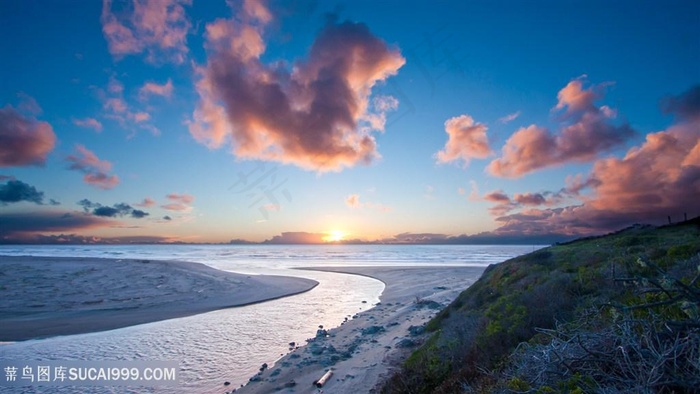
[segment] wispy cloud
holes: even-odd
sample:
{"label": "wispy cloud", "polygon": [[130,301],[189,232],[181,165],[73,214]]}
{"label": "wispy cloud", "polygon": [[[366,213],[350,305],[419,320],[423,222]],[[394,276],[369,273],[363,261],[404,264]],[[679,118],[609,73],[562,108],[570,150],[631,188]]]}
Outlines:
{"label": "wispy cloud", "polygon": [[78,143],[75,147],[75,153],[68,156],[65,160],[71,163],[68,169],[80,171],[84,174],[83,178],[84,182],[93,186],[103,189],[110,189],[116,186],[119,182],[119,178],[115,175],[108,175],[113,165],[108,161],[99,159],[94,153]]}
{"label": "wispy cloud", "polygon": [[172,211],[190,211],[192,208],[191,203],[194,201],[195,197],[189,194],[183,194],[172,193],[165,196],[171,202],[160,206],[161,208]]}
{"label": "wispy cloud", "polygon": [[[379,156],[372,131],[383,125],[382,116],[371,118],[369,105],[372,88],[396,73],[405,62],[398,49],[392,48],[371,33],[366,25],[358,23],[330,21],[320,32],[311,47],[308,57],[295,63],[292,71],[276,62],[265,64],[260,59],[265,50],[263,30],[273,17],[263,2],[247,0],[233,18],[217,20],[206,25],[207,65],[195,69],[199,78],[195,85],[200,99],[188,128],[195,140],[212,148],[220,147],[231,140],[235,156],[245,159],[259,159],[287,163],[318,172],[336,171],[359,164],[368,164]],[[380,112],[395,107],[395,99],[375,102],[374,109]]]}
{"label": "wispy cloud", "polygon": [[[0,108],[0,167],[36,165],[44,166],[48,154],[53,150],[56,143],[56,136],[50,124],[44,121],[37,120],[32,114],[24,115],[10,105]],[[36,101],[32,102],[38,107]]]}
{"label": "wispy cloud", "polygon": [[137,129],[141,129],[149,131],[154,135],[160,135],[160,130],[148,122],[152,116],[147,112],[133,108],[127,102],[124,97],[124,85],[115,75],[111,75],[107,87],[106,91],[102,89],[97,89],[98,96],[102,102],[104,111],[106,112],[105,117],[115,120],[124,128],[132,131],[128,138],[133,137]]}
{"label": "wispy cloud", "polygon": [[506,124],[511,122],[518,118],[521,114],[521,111],[516,111],[516,112],[509,114],[498,119],[499,122],[503,124]]}
{"label": "wispy cloud", "polygon": [[136,206],[146,208],[153,207],[153,206],[157,205],[157,202],[149,197],[145,197],[140,203],[134,204]]}
{"label": "wispy cloud", "polygon": [[139,90],[139,97],[141,100],[145,100],[153,96],[159,96],[167,98],[171,98],[174,90],[172,80],[169,78],[166,83],[162,84],[158,84],[154,82],[146,82]]}
{"label": "wispy cloud", "polygon": [[103,126],[101,122],[94,118],[88,117],[89,118],[79,119],[73,119],[73,123],[77,126],[85,128],[91,128],[98,132],[102,132]]}
{"label": "wispy cloud", "polygon": [[191,5],[191,0],[134,0],[132,8],[123,9],[113,12],[113,5],[111,0],[103,0],[103,6],[101,20],[103,33],[108,43],[110,53],[117,59],[132,54],[140,54],[145,52],[148,63],[161,63],[165,61],[176,63],[183,63],[187,57],[188,49],[186,43],[187,35],[191,27],[183,5]]}
{"label": "wispy cloud", "polygon": [[352,194],[347,196],[345,200],[346,205],[351,208],[355,209],[364,208],[373,209],[382,212],[388,212],[392,210],[391,207],[381,203],[369,202],[361,202],[359,194]]}
{"label": "wispy cloud", "polygon": [[595,101],[603,98],[603,90],[609,83],[599,84],[584,89],[585,79],[580,78],[570,82],[558,93],[558,103],[552,110],[565,112],[560,116],[563,124],[556,134],[543,127],[532,125],[517,130],[506,142],[500,157],[492,161],[487,168],[490,174],[501,177],[516,178],[540,169],[571,162],[586,162],[594,160],[601,153],[619,146],[635,133],[627,123],[618,126],[612,123],[613,110],[606,106],[600,107],[595,106]]}

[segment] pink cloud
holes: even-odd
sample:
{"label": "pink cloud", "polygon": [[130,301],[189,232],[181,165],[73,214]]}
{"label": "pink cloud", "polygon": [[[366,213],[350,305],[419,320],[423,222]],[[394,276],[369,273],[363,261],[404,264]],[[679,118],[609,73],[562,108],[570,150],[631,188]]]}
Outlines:
{"label": "pink cloud", "polygon": [[498,119],[499,122],[503,124],[506,124],[511,122],[518,118],[521,114],[521,111],[516,111],[516,112],[509,114]]}
{"label": "pink cloud", "polygon": [[190,211],[192,208],[191,203],[194,201],[195,197],[189,194],[183,194],[171,193],[166,196],[167,199],[172,202],[160,206],[164,209],[174,211]]}
{"label": "pink cloud", "polygon": [[510,202],[510,198],[504,193],[501,191],[492,191],[494,192],[487,193],[484,197],[485,201],[495,202],[499,203]]}
{"label": "pink cloud", "polygon": [[44,165],[48,155],[54,148],[56,141],[56,136],[50,124],[36,119],[32,116],[25,116],[9,105],[0,109],[0,167],[35,165]]}
{"label": "pink cloud", "polygon": [[605,106],[599,108],[594,105],[594,101],[603,97],[602,88],[608,84],[603,84],[584,89],[582,80],[578,79],[569,83],[558,94],[559,101],[554,110],[565,109],[562,126],[555,134],[545,128],[533,125],[519,129],[507,140],[500,157],[494,160],[488,165],[487,170],[490,174],[501,177],[516,178],[540,169],[572,162],[586,162],[594,160],[601,153],[619,146],[635,133],[628,124],[616,125],[610,122],[614,114],[613,110]]}
{"label": "pink cloud", "polygon": [[398,49],[391,48],[372,34],[364,24],[347,22],[340,24],[330,23],[321,30],[311,48],[308,57],[295,63],[292,67],[278,62],[266,64],[259,59],[266,49],[261,30],[273,18],[262,2],[247,1],[232,19],[219,19],[206,25],[207,64],[196,69],[199,78],[195,85],[200,98],[189,125],[189,131],[195,140],[215,149],[231,141],[233,154],[242,159],[258,159],[293,164],[302,168],[319,172],[336,171],[362,163],[367,165],[379,156],[373,131],[383,126],[382,117],[372,119],[370,112],[395,107],[393,103],[379,102],[370,109],[370,97],[373,86],[396,73],[405,62]]}
{"label": "pink cloud", "polygon": [[86,128],[91,128],[98,132],[101,132],[103,127],[101,123],[97,120],[93,118],[87,117],[89,118],[79,119],[73,119],[73,122],[76,126]]}
{"label": "pink cloud", "polygon": [[108,161],[99,159],[94,153],[86,148],[79,144],[75,146],[76,153],[67,156],[66,160],[71,163],[69,169],[78,171],[84,173],[83,182],[102,189],[111,189],[119,183],[119,178],[115,175],[108,175],[113,165]]}
{"label": "pink cloud", "polygon": [[98,97],[102,100],[104,109],[107,113],[104,116],[118,122],[121,127],[132,131],[128,138],[133,136],[136,132],[136,127],[149,131],[154,135],[160,135],[160,130],[148,122],[151,118],[150,114],[146,112],[131,109],[124,98],[124,86],[113,74],[109,80],[107,90],[98,89]]}
{"label": "pink cloud", "polygon": [[172,96],[173,91],[173,87],[172,80],[169,78],[165,84],[160,85],[154,82],[148,82],[143,85],[139,90],[139,97],[144,100],[151,96],[160,96],[168,98]]}
{"label": "pink cloud", "polygon": [[545,197],[540,193],[531,193],[515,193],[513,199],[513,200],[519,204],[525,205],[534,206],[544,205],[547,201]]}
{"label": "pink cloud", "polygon": [[133,8],[121,9],[113,13],[112,0],[103,0],[103,6],[101,18],[103,33],[108,43],[110,53],[118,60],[127,55],[146,53],[146,60],[151,63],[159,63],[165,60],[180,64],[186,59],[188,52],[186,40],[191,24],[186,15],[183,5],[190,5],[192,0],[134,0]]}
{"label": "pink cloud", "polygon": [[594,164],[591,173],[585,178],[580,176],[567,179],[567,191],[576,196],[584,188],[590,189],[591,193],[581,200],[580,204],[560,208],[530,209],[496,219],[503,225],[496,231],[502,233],[556,233],[576,235],[593,234],[617,229],[638,222],[664,223],[668,215],[678,221],[686,212],[689,217],[698,216],[697,199],[700,194],[700,115],[700,106],[691,111],[694,90],[700,91],[700,87],[696,86],[683,94],[673,98],[677,103],[679,122],[662,131],[648,134],[644,142],[630,149],[624,157],[599,159]]}
{"label": "pink cloud", "polygon": [[145,197],[140,203],[134,204],[135,206],[140,207],[146,208],[155,206],[157,203],[157,202],[149,197]]}
{"label": "pink cloud", "polygon": [[436,156],[438,163],[445,163],[462,160],[466,167],[472,158],[485,158],[492,154],[486,133],[487,127],[480,123],[475,123],[472,117],[467,115],[462,115],[450,119],[445,122],[445,130],[449,137],[444,149],[438,152]]}

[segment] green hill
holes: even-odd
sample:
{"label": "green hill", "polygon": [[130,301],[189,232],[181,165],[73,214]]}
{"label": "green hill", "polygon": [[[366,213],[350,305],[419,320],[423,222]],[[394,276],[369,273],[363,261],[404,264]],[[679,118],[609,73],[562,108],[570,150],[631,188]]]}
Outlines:
{"label": "green hill", "polygon": [[382,393],[416,393],[569,392],[582,393],[605,392],[664,392],[671,393],[700,392],[700,232],[700,218],[679,224],[661,227],[635,226],[604,236],[587,238],[553,246],[488,267],[480,279],[425,326],[431,337],[404,362],[402,370],[394,375],[383,388]]}

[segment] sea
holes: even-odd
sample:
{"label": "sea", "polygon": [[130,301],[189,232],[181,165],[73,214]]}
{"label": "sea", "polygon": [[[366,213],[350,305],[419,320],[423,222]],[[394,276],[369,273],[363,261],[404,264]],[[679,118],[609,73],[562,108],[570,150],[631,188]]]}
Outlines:
{"label": "sea", "polygon": [[[299,267],[382,266],[459,266],[484,267],[539,249],[542,245],[332,245],[50,245],[24,246],[0,245],[0,259],[5,256],[91,257],[125,259],[170,260],[199,262],[221,270],[253,275],[258,274],[282,275],[308,278],[320,282],[317,287],[305,293],[252,305],[221,310],[108,331],[0,344],[0,360],[53,361],[69,361],[82,360],[97,365],[107,360],[178,361],[178,386],[130,387],[118,386],[96,387],[81,387],[79,392],[103,393],[225,393],[248,382],[264,363],[271,365],[289,350],[289,343],[305,344],[306,339],[314,337],[319,326],[329,329],[340,325],[344,320],[376,305],[384,288],[383,282],[363,276],[303,270]],[[5,371],[0,371],[0,393],[60,393],[74,393],[77,387],[29,385],[20,388],[4,386]]]}

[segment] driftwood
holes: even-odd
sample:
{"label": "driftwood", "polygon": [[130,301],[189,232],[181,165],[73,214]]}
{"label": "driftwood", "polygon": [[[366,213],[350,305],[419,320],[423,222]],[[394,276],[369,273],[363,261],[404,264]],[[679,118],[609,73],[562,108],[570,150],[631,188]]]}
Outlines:
{"label": "driftwood", "polygon": [[319,388],[323,387],[323,385],[327,383],[328,379],[329,380],[333,373],[332,370],[328,370],[321,378],[314,382],[314,385]]}

